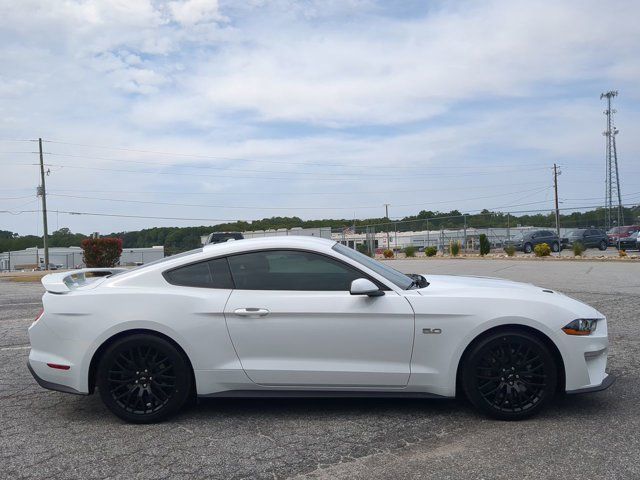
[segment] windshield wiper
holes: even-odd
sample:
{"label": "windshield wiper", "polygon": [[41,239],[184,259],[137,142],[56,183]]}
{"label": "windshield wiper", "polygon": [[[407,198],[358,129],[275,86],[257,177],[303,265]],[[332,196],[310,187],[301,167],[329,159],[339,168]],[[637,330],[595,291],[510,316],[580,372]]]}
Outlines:
{"label": "windshield wiper", "polygon": [[412,283],[409,285],[407,289],[410,289],[414,287],[420,288],[424,288],[428,286],[430,284],[429,283],[424,276],[417,274],[406,274],[408,277],[412,279]]}

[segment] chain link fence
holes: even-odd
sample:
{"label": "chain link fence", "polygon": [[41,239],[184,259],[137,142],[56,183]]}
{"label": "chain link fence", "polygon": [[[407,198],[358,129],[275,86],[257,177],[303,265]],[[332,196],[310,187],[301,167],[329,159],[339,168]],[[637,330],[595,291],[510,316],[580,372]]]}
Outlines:
{"label": "chain link fence", "polygon": [[[371,254],[379,254],[386,250],[401,251],[408,247],[414,247],[418,252],[432,246],[442,252],[448,252],[452,243],[457,242],[463,252],[479,252],[481,234],[485,234],[492,248],[502,250],[507,242],[518,238],[528,231],[547,230],[556,233],[556,220],[554,211],[542,211],[528,211],[530,212],[465,214],[444,216],[439,215],[427,218],[416,218],[365,225],[353,225],[338,229],[332,229],[332,238],[350,247]],[[559,218],[559,238],[566,237],[570,230],[584,228],[597,229],[606,232],[604,210],[583,213],[575,209],[563,209]],[[640,223],[640,207],[634,206],[626,217],[627,225]]]}

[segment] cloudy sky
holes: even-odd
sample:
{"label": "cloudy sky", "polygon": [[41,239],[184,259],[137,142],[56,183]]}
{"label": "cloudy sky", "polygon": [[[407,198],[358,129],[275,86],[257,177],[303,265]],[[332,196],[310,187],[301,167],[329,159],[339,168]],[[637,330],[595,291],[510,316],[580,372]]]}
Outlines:
{"label": "cloudy sky", "polygon": [[[241,1],[59,0],[0,0],[0,211],[0,228],[25,234],[41,232],[35,188],[38,183],[37,138],[44,138],[50,230],[65,226],[80,232],[133,230],[151,226],[212,224],[219,220],[254,219],[278,215],[308,218],[344,218],[382,216],[388,202],[392,218],[429,210],[473,212],[485,208],[512,211],[552,208],[552,163],[561,164],[560,195],[565,208],[603,204],[604,189],[604,105],[599,93],[616,88],[619,160],[625,204],[640,202],[640,30],[638,1],[491,1],[255,0]],[[101,213],[115,216],[70,215],[62,212]],[[129,218],[125,216],[178,218]]]}

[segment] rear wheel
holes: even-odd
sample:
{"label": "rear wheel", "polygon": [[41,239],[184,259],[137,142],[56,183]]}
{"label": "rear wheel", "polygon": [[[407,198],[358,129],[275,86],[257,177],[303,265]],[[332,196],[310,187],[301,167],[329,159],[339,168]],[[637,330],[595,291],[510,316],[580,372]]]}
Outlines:
{"label": "rear wheel", "polygon": [[532,251],[532,245],[530,243],[526,243],[524,246],[524,252],[527,253],[531,253]]}
{"label": "rear wheel", "polygon": [[603,240],[603,241],[600,242],[599,246],[599,250],[603,251],[607,249],[607,242]]}
{"label": "rear wheel", "polygon": [[131,423],[153,423],[164,419],[181,408],[189,397],[192,387],[192,375],[190,366],[182,353],[168,341],[156,336],[144,334],[135,334],[118,340],[107,349],[101,359],[97,371],[97,384],[102,401],[117,416]]}
{"label": "rear wheel", "polygon": [[463,365],[462,378],[463,389],[471,403],[482,412],[494,418],[505,420],[517,420],[526,418],[539,412],[552,398],[556,389],[557,377],[557,366],[548,348],[534,335],[516,330],[506,330],[485,337],[475,344],[467,355]]}
{"label": "rear wheel", "polygon": [[558,242],[553,242],[552,245],[552,251],[555,252],[559,252],[560,248],[560,246]]}

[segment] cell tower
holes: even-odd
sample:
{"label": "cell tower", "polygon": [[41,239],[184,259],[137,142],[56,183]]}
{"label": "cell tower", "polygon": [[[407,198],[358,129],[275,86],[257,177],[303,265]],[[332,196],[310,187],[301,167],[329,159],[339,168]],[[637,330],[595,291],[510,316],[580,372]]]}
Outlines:
{"label": "cell tower", "polygon": [[[619,132],[614,124],[613,115],[617,112],[612,107],[612,99],[619,94],[617,89],[601,94],[600,99],[606,98],[607,104],[607,108],[604,112],[607,118],[607,129],[602,133],[606,138],[606,172],[605,195],[605,225],[608,230],[614,226],[620,226],[624,224],[618,166],[616,144],[616,136]],[[615,204],[617,200],[617,207]]]}

